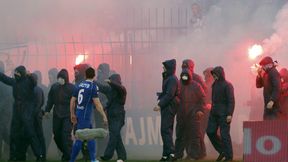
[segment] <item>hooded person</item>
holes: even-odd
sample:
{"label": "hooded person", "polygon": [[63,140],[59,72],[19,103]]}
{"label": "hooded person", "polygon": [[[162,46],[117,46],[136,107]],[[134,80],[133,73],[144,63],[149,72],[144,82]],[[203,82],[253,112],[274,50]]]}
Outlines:
{"label": "hooded person", "polygon": [[42,109],[43,106],[45,101],[44,94],[44,93],[41,87],[39,86],[41,82],[38,82],[39,80],[37,73],[38,73],[36,70],[36,73],[32,73],[31,75],[37,83],[37,84],[34,89],[35,97],[35,102],[34,125],[36,132],[38,140],[39,138],[40,144],[40,148],[36,148],[38,147],[33,145],[31,146],[33,150],[38,149],[43,153],[43,158],[45,161],[46,157],[46,147],[44,133],[43,134],[42,118],[44,114],[44,112]]}
{"label": "hooded person", "polygon": [[[97,71],[97,82],[98,82],[107,86],[108,84],[105,80],[109,79],[110,73],[110,65],[106,63],[102,63],[98,66]],[[108,142],[106,138],[102,139],[97,139],[97,155],[103,155]],[[101,115],[98,111],[94,111],[94,115],[96,128],[103,128],[103,123],[101,120]],[[98,95],[102,105],[103,105],[104,109],[107,107],[107,103],[108,101],[107,97],[104,93],[100,92],[99,93]]]}
{"label": "hooded person", "polygon": [[[57,75],[59,71],[58,72],[57,68],[52,68],[48,70],[48,78],[49,80],[48,87],[44,85],[43,86],[42,79],[40,79],[40,87],[43,89],[44,93],[45,101],[47,101],[48,97],[48,93],[51,88],[53,84],[57,82]],[[51,143],[53,134],[52,123],[52,118],[50,117],[46,118],[44,119],[46,120],[42,120],[43,126],[44,135],[45,139],[46,149],[47,151]],[[37,78],[42,78],[41,71],[40,73],[36,72],[36,75],[39,77]],[[45,102],[44,105],[45,108],[47,102]]]}
{"label": "hooded person", "polygon": [[[231,139],[230,132],[230,123],[231,123],[235,105],[234,89],[231,83],[226,80],[224,70],[221,66],[216,66],[211,72],[215,80],[212,86],[212,106],[209,117],[208,126],[206,131],[209,138],[213,146],[219,154],[219,155],[216,161],[221,161],[225,157],[225,161],[229,162],[233,160],[233,152]],[[217,131],[219,128],[221,137],[218,136]]]}
{"label": "hooded person", "polygon": [[[8,155],[9,153],[9,147],[8,149],[9,141],[9,128],[8,126],[10,122],[11,124],[12,105],[13,101],[12,97],[12,93],[10,87],[4,84],[5,83],[0,83],[0,99],[1,97],[0,104],[0,124],[1,122],[0,129],[0,148],[3,148],[4,148],[2,153],[2,149],[0,151],[0,159],[3,159],[5,155]],[[5,66],[3,62],[1,60],[0,63],[0,71],[1,73],[5,73]],[[4,145],[5,147],[2,146]]]}
{"label": "hooded person", "polygon": [[206,95],[207,91],[207,87],[201,76],[195,73],[194,70],[195,65],[193,61],[194,60],[189,59],[185,59],[184,61],[183,59],[182,65],[182,69],[186,69],[185,68],[189,69],[189,70],[192,74],[192,76],[193,80],[200,84]]}
{"label": "hooded person", "polygon": [[157,93],[158,97],[158,104],[154,107],[153,111],[160,111],[161,117],[161,135],[163,142],[163,148],[162,157],[159,161],[174,161],[175,159],[175,151],[173,141],[173,134],[174,120],[179,104],[179,96],[178,98],[180,88],[180,84],[178,79],[176,75],[175,76],[176,68],[176,61],[177,60],[173,59],[172,60],[168,60],[162,63],[163,64],[163,68],[162,79],[163,77],[162,86],[162,91],[161,93]]}
{"label": "hooded person", "polygon": [[50,88],[53,84],[57,82],[57,76],[58,72],[57,68],[51,68],[50,70],[49,68],[48,75],[49,83],[48,87],[50,90]]}
{"label": "hooded person", "polygon": [[[206,130],[207,126],[209,113],[211,105],[209,105],[208,100],[209,97],[207,96],[208,90],[207,86],[200,75],[196,74],[194,71],[195,65],[193,61],[194,60],[188,59],[184,59],[182,63],[182,69],[187,69],[191,72],[192,76],[192,80],[193,80],[201,85],[201,87],[204,91],[206,97],[205,100],[207,104],[204,108],[205,108],[203,111],[203,117],[200,121],[201,125],[202,137],[199,139],[204,140]],[[200,157],[204,158],[206,155],[206,147],[203,140],[202,142],[201,140],[201,147],[202,151],[201,151],[203,155]]]}
{"label": "hooded person", "polygon": [[180,96],[180,105],[177,114],[176,134],[175,151],[175,157],[178,159],[182,159],[185,148],[188,156],[190,158],[197,160],[202,159],[204,155],[203,156],[202,150],[202,146],[201,142],[204,142],[202,134],[200,127],[200,122],[203,115],[205,104],[205,93],[200,84],[193,80],[192,73],[189,69],[185,68],[182,71],[180,78],[181,82]]}
{"label": "hooded person", "polygon": [[48,98],[45,110],[45,115],[47,116],[53,107],[53,128],[54,140],[58,148],[63,154],[61,161],[69,161],[70,157],[71,150],[72,144],[71,132],[72,130],[72,124],[70,120],[70,100],[72,96],[74,88],[74,85],[69,82],[69,78],[68,71],[65,69],[61,69],[57,76],[57,82],[53,84],[49,91],[48,96]]}
{"label": "hooded person", "polygon": [[288,118],[288,70],[286,68],[282,68],[279,73],[280,73],[281,81],[281,93],[279,101],[280,107],[280,115],[281,119],[287,120]]}
{"label": "hooded person", "polygon": [[263,119],[266,120],[274,120],[279,118],[279,102],[281,90],[281,80],[280,75],[276,68],[276,66],[273,61],[271,57],[267,56],[262,59],[259,63],[261,67],[261,68],[258,69],[258,74],[256,78],[256,87],[259,88],[263,88],[264,106],[264,112]]}
{"label": "hooded person", "polygon": [[112,74],[107,81],[108,85],[103,84],[97,81],[96,83],[99,88],[99,91],[106,95],[108,100],[106,107],[108,121],[109,135],[109,140],[103,156],[100,157],[104,161],[110,160],[113,156],[115,150],[117,153],[118,158],[117,162],[122,162],[126,160],[127,159],[127,155],[126,150],[123,143],[121,135],[121,130],[125,123],[125,111],[124,106],[126,102],[126,98],[127,94],[126,88],[122,85],[121,78],[122,77],[118,74]]}
{"label": "hooded person", "polygon": [[[14,102],[12,117],[11,127],[10,132],[10,156],[9,161],[26,161],[26,154],[28,146],[31,145],[35,146],[36,148],[40,148],[40,142],[37,136],[34,125],[34,120],[35,104],[34,97],[35,99],[34,88],[36,86],[36,82],[32,76],[26,72],[26,68],[22,65],[17,67],[14,71],[14,78],[8,77],[4,73],[0,73],[0,81],[12,87]],[[40,149],[33,149],[34,153],[38,161],[43,161],[44,156]]]}

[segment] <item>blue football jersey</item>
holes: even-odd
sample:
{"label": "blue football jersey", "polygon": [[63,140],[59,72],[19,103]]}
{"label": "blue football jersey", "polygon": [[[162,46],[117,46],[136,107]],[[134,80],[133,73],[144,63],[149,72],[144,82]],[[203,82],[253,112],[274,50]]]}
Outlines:
{"label": "blue football jersey", "polygon": [[94,106],[93,105],[93,98],[98,98],[98,88],[96,84],[94,82],[85,80],[87,81],[82,81],[76,88],[73,93],[73,98],[74,96],[77,100],[76,115],[78,120],[90,120],[91,118],[92,110]]}

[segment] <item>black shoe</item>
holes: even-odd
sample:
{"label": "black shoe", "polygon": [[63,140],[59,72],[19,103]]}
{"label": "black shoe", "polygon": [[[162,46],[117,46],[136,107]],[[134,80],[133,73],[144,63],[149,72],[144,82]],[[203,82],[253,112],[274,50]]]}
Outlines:
{"label": "black shoe", "polygon": [[104,156],[101,156],[100,159],[104,161],[107,161],[111,159],[112,158],[108,158]]}
{"label": "black shoe", "polygon": [[220,153],[216,160],[216,162],[220,162],[225,156],[224,157],[224,152]]}

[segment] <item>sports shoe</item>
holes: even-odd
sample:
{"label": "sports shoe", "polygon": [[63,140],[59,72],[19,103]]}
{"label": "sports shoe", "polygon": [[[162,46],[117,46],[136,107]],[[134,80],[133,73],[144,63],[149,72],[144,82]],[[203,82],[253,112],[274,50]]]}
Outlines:
{"label": "sports shoe", "polygon": [[220,153],[216,160],[216,162],[218,162],[222,161],[222,160],[225,156],[224,157],[224,152]]}
{"label": "sports shoe", "polygon": [[163,156],[159,161],[168,161],[168,157],[167,156]]}
{"label": "sports shoe", "polygon": [[99,158],[103,161],[107,161],[111,159],[104,156],[102,156]]}
{"label": "sports shoe", "polygon": [[125,162],[121,159],[118,159],[117,162]]}

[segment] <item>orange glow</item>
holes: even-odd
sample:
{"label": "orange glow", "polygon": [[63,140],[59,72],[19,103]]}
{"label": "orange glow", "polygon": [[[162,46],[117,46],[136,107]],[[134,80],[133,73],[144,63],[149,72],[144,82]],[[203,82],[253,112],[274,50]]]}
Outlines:
{"label": "orange glow", "polygon": [[254,60],[259,56],[263,54],[264,51],[263,50],[262,46],[257,44],[254,45],[250,48],[248,50],[249,59]]}
{"label": "orange glow", "polygon": [[80,64],[85,61],[86,58],[87,60],[88,56],[84,54],[79,54],[76,59],[75,62],[76,65]]}

